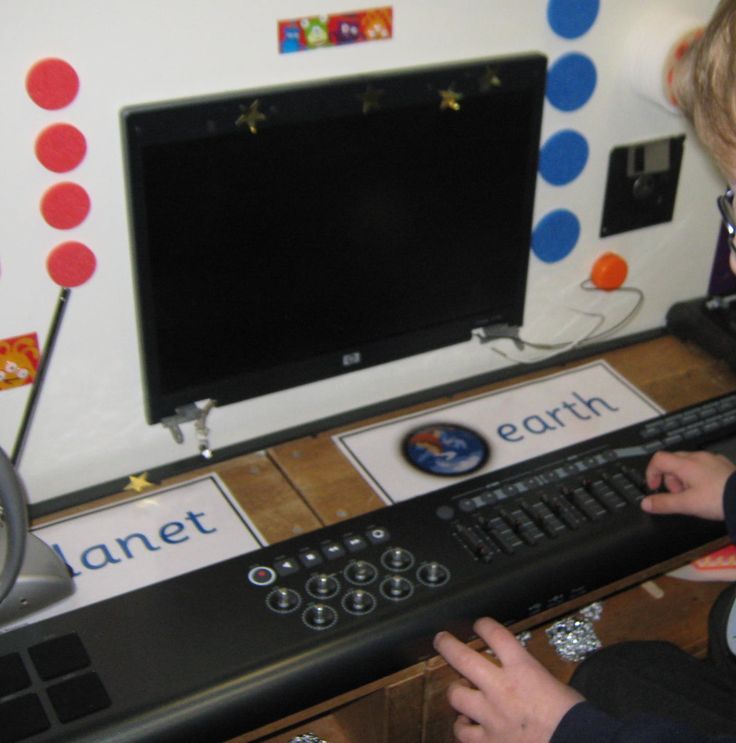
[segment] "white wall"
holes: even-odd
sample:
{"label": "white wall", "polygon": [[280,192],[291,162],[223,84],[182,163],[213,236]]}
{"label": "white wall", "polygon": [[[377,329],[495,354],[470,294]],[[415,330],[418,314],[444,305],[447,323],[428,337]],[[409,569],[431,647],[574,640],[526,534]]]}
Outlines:
{"label": "white wall", "polygon": [[[3,113],[0,153],[0,339],[35,331],[43,344],[58,292],[44,268],[48,251],[64,239],[82,240],[93,249],[99,265],[91,281],[74,290],[20,470],[35,502],[193,455],[197,450],[190,425],[184,446],[178,446],[161,426],[149,427],[144,420],[130,265],[118,113],[121,107],[142,102],[215,93],[277,83],[533,50],[545,52],[551,61],[572,50],[587,53],[596,64],[599,82],[591,100],[580,110],[565,114],[546,103],[543,138],[570,126],[586,135],[591,157],[583,173],[569,185],[558,188],[538,180],[536,217],[558,207],[570,208],[581,218],[582,234],[575,251],[558,263],[546,264],[531,256],[527,323],[522,335],[531,340],[564,341],[584,334],[588,320],[565,309],[570,306],[607,312],[612,324],[626,313],[631,296],[593,298],[577,289],[599,253],[615,249],[630,263],[629,285],[644,289],[647,302],[626,334],[661,326],[670,303],[705,293],[718,223],[714,202],[722,183],[690,134],[686,144],[674,221],[602,240],[598,236],[609,150],[612,146],[685,132],[683,120],[634,93],[623,70],[621,41],[636,25],[643,6],[641,0],[603,0],[597,21],[588,33],[575,40],[562,39],[549,28],[544,0],[394,0],[394,39],[282,56],[277,51],[276,22],[280,19],[372,6],[312,0],[0,0],[0,97]],[[213,447],[223,446],[398,395],[502,367],[504,359],[475,342],[215,410],[210,417]],[[92,199],[92,212],[79,227],[62,236],[43,221],[37,208],[43,191],[62,178],[43,169],[32,153],[38,131],[56,121],[68,121],[84,132],[88,142],[88,156],[68,178],[84,185]],[[46,111],[33,104],[24,88],[25,75],[33,63],[48,56],[67,59],[79,73],[82,88],[73,104],[59,111]],[[0,447],[11,449],[30,387],[0,392]],[[716,0],[669,0],[664,6],[706,19]]]}

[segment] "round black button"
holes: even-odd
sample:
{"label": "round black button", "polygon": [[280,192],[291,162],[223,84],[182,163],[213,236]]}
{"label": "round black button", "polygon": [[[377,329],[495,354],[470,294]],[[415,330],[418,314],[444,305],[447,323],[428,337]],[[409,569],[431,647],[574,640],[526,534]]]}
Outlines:
{"label": "round black button", "polygon": [[453,507],[448,505],[444,505],[437,508],[436,515],[441,519],[446,521],[451,520],[454,516],[455,512]]}
{"label": "round black button", "polygon": [[306,584],[306,590],[312,597],[320,599],[326,599],[334,596],[340,591],[340,582],[333,576],[325,574],[319,574],[311,577]]}
{"label": "round black button", "polygon": [[297,592],[289,588],[276,587],[270,592],[266,600],[269,608],[278,613],[284,614],[292,612],[299,608],[301,604],[301,598]]}
{"label": "round black button", "polygon": [[349,582],[355,585],[368,585],[376,579],[377,575],[377,570],[374,565],[369,562],[362,560],[357,560],[348,564],[344,571],[344,575]]}
{"label": "round black button", "polygon": [[422,565],[417,572],[417,577],[420,582],[429,587],[435,588],[445,584],[449,581],[450,575],[449,570],[439,563],[433,561]]}
{"label": "round black button", "polygon": [[303,613],[302,618],[305,624],[312,629],[319,630],[324,630],[333,626],[337,621],[337,614],[334,609],[329,606],[322,604],[312,604]]}
{"label": "round black button", "polygon": [[404,571],[410,568],[414,562],[414,556],[407,550],[400,547],[393,547],[386,551],[382,556],[381,561],[386,568],[392,571]]}
{"label": "round black button", "polygon": [[381,582],[380,589],[383,596],[393,601],[399,601],[407,599],[413,594],[414,588],[413,584],[405,577],[397,575],[392,575],[387,577]]}
{"label": "round black button", "polygon": [[367,614],[375,608],[376,602],[374,596],[367,591],[357,588],[350,591],[344,596],[342,604],[344,609],[348,612],[355,615],[360,615]]}

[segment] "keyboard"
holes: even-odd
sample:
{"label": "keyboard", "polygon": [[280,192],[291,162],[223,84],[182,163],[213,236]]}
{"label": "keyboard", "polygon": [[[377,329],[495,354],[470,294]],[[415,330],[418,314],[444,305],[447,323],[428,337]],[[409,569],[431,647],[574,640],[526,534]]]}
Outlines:
{"label": "keyboard", "polygon": [[444,628],[468,640],[476,617],[489,614],[508,624],[522,620],[724,537],[725,525],[681,516],[653,517],[641,512],[638,504],[646,492],[643,471],[654,450],[707,448],[736,455],[736,395],[729,395],[533,459],[162,582],[0,635],[0,739],[4,741],[217,741],[238,735],[432,657],[432,636]]}

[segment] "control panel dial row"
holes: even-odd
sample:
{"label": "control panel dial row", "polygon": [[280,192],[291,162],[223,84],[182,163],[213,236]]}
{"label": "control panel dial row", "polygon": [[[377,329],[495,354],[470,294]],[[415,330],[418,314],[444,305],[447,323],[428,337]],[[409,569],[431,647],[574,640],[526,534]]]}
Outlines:
{"label": "control panel dial row", "polygon": [[[299,591],[289,587],[273,586],[266,596],[266,606],[276,614],[290,614],[301,610],[301,621],[311,629],[320,631],[331,628],[338,622],[340,609],[351,616],[360,616],[368,614],[376,608],[381,597],[395,604],[411,599],[418,584],[433,589],[444,585],[452,578],[449,569],[438,561],[426,561],[417,565],[413,553],[402,547],[394,546],[385,550],[380,557],[380,566],[389,572],[379,580],[380,568],[370,561],[362,559],[351,560],[340,573],[314,573],[307,578],[304,588],[309,603],[305,603]],[[275,581],[276,575],[272,568],[258,566],[250,571],[249,578],[254,585],[269,586]],[[330,599],[337,599],[337,606],[331,605]],[[369,590],[370,584],[376,584],[376,589]],[[343,592],[343,579],[347,589]]]}

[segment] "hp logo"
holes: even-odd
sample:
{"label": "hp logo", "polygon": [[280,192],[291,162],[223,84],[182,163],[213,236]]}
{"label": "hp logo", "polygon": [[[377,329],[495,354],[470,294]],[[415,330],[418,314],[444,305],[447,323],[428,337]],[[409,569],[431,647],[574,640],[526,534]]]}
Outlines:
{"label": "hp logo", "polygon": [[361,352],[358,351],[342,355],[342,367],[348,367],[359,365],[362,361],[362,356]]}

